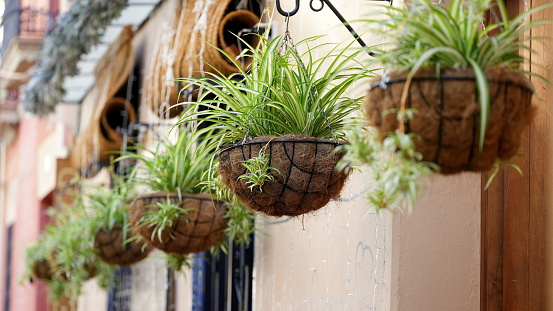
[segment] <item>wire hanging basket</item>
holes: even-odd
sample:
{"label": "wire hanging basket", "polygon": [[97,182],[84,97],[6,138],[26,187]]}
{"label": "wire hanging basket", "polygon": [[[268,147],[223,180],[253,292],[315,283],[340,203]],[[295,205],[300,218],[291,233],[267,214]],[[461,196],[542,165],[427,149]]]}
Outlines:
{"label": "wire hanging basket", "polygon": [[[208,250],[212,246],[219,244],[225,238],[225,229],[227,226],[227,221],[224,217],[227,209],[223,203],[215,201],[211,195],[205,194],[188,194],[179,196],[175,193],[156,192],[150,194],[138,197],[130,210],[130,222],[135,233],[143,237],[145,241],[157,248],[167,253],[187,254],[200,252]],[[175,220],[166,228],[162,231],[160,236],[154,234],[154,227],[141,224],[141,220],[147,213],[156,212],[159,208],[157,204],[160,202],[170,202],[177,205],[185,212]]]}
{"label": "wire hanging basket", "polygon": [[[407,96],[406,108],[416,110],[413,119],[404,123],[405,131],[417,133],[415,141],[417,151],[422,152],[423,160],[433,162],[439,165],[441,174],[452,174],[464,171],[486,171],[493,167],[496,159],[509,159],[518,154],[524,128],[529,124],[533,116],[531,104],[533,89],[524,74],[499,68],[488,69],[486,72],[490,87],[491,109],[488,126],[482,150],[479,149],[480,111],[477,96],[476,82],[472,70],[443,70],[437,78],[434,68],[426,68],[418,72],[413,78]],[[384,78],[380,77],[373,81],[365,103],[367,117],[371,124],[378,128],[382,138],[398,129],[399,123],[396,113],[384,113],[400,109],[400,102],[407,78],[407,73],[391,73]]]}
{"label": "wire hanging basket", "polygon": [[115,226],[111,229],[103,228],[96,234],[94,241],[94,249],[97,256],[103,261],[112,265],[117,265],[122,267],[134,264],[146,258],[152,249],[152,247],[143,243],[133,238],[132,232],[128,231],[126,237],[121,226]]}
{"label": "wire hanging basket", "polygon": [[[286,135],[278,138],[260,137],[225,148],[220,152],[220,160],[219,170],[222,180],[239,199],[250,208],[271,216],[297,216],[317,210],[324,206],[333,198],[338,197],[349,174],[335,169],[337,163],[343,155],[333,151],[340,143],[333,140]],[[268,155],[272,178],[259,187],[250,188],[246,181],[240,178],[247,170],[243,163],[259,154],[263,148]]]}

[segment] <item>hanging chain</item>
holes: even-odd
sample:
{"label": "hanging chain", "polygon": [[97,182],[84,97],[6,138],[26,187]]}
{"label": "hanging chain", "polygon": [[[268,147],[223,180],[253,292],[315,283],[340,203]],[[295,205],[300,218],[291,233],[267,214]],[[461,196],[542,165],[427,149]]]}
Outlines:
{"label": "hanging chain", "polygon": [[290,16],[289,15],[285,17],[285,27],[286,25],[285,31],[280,47],[280,52],[284,49],[291,48],[297,53],[297,51],[293,40],[290,34],[289,27]]}

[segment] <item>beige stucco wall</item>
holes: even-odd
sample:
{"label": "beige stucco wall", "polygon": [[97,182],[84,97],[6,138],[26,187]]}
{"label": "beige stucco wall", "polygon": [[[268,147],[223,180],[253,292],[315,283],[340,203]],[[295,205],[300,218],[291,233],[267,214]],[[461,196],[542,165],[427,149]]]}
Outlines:
{"label": "beige stucco wall", "polygon": [[254,310],[390,310],[391,281],[391,215],[386,213],[379,215],[368,209],[361,194],[365,188],[369,176],[358,172],[351,179],[342,193],[342,199],[347,202],[332,202],[312,215],[296,218],[270,219],[258,216],[261,232],[266,233],[256,235],[254,269]]}
{"label": "beige stucco wall", "polygon": [[426,190],[419,200],[412,215],[394,215],[392,230],[392,281],[391,310],[411,310],[415,311],[438,310],[479,310],[480,286],[480,174],[472,173],[466,173],[456,176],[434,176]]}
{"label": "beige stucco wall", "polygon": [[152,311],[165,310],[166,302],[167,278],[167,274],[166,263],[160,251],[153,251],[146,260],[141,261],[137,264],[132,266],[132,291],[131,310]]}

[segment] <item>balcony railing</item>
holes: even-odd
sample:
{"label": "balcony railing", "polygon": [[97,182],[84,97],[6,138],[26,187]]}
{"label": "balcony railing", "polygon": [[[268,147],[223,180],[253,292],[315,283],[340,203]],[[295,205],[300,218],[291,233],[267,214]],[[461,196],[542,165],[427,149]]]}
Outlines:
{"label": "balcony railing", "polygon": [[19,8],[6,8],[3,21],[4,29],[4,38],[1,51],[2,55],[4,55],[8,48],[13,38],[17,37],[34,38],[41,38],[48,34],[52,27],[57,17],[58,13],[49,11],[45,9],[29,7],[23,8]]}

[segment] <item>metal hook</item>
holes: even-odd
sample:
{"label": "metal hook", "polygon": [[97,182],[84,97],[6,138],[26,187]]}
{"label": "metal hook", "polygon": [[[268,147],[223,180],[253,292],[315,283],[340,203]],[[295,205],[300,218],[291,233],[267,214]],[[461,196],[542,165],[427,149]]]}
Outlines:
{"label": "metal hook", "polygon": [[[358,33],[354,30],[350,24],[339,12],[329,0],[318,0],[319,7],[315,7],[315,0],[310,0],[310,8],[315,12],[319,12],[327,5],[352,35],[356,40],[367,52],[371,56],[376,56],[373,52],[369,50],[365,42],[361,38]],[[295,1],[296,5],[295,9],[291,12],[287,12],[282,9],[280,2],[280,0],[276,0],[276,8],[279,13],[283,16],[287,18],[294,15],[298,12],[300,5],[300,0]],[[393,0],[375,0],[378,1],[385,1],[390,3],[390,7],[393,3]]]}
{"label": "metal hook", "polygon": [[295,7],[292,11],[288,12],[287,12],[283,10],[281,5],[280,0],[276,0],[276,8],[280,15],[281,14],[283,16],[287,16],[289,17],[295,15],[298,11],[300,7],[300,0],[295,0]]}
{"label": "metal hook", "polygon": [[310,7],[314,12],[318,12],[322,10],[324,7],[324,2],[321,0],[319,0],[320,6],[320,8],[315,8],[314,5],[314,1],[316,0],[311,0],[310,3]]}

